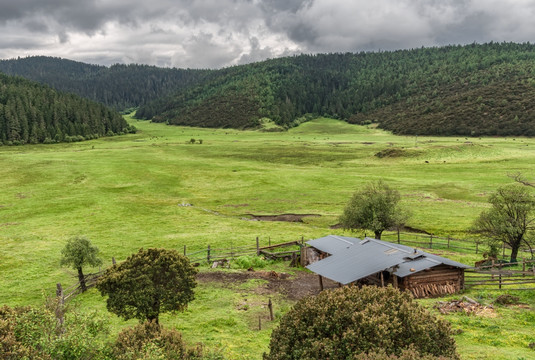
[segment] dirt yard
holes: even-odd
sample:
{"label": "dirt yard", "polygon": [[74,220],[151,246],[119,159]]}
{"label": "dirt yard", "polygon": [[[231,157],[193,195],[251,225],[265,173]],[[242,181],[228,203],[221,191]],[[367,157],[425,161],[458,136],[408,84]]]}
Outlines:
{"label": "dirt yard", "polygon": [[[245,282],[251,279],[263,279],[269,281],[254,291],[260,294],[270,295],[268,294],[281,294],[291,300],[297,300],[310,295],[317,295],[320,291],[320,285],[318,276],[314,274],[301,271],[295,275],[291,275],[286,273],[280,273],[272,271],[254,271],[232,272],[221,270],[217,271],[202,272],[197,275],[198,282],[216,282],[223,286],[227,285],[229,286]],[[337,283],[328,279],[323,278],[324,289],[339,287]]]}

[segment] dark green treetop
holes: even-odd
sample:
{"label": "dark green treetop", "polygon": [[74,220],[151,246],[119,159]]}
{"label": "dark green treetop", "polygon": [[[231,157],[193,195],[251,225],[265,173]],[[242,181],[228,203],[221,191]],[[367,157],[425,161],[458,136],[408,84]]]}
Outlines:
{"label": "dark green treetop", "polygon": [[193,300],[196,283],[195,278],[196,270],[190,264],[187,258],[181,255],[175,250],[159,249],[154,248],[150,249],[140,249],[138,253],[131,255],[123,263],[115,265],[107,269],[105,274],[98,283],[97,287],[103,296],[108,296],[107,303],[108,310],[126,319],[136,318],[141,321],[148,320],[158,322],[160,312],[172,312],[185,310],[189,302]]}

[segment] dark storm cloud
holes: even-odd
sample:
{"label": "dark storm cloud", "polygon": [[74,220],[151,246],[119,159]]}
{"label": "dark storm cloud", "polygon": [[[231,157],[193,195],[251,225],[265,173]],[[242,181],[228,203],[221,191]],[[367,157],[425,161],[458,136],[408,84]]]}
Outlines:
{"label": "dark storm cloud", "polygon": [[0,0],[0,58],[42,54],[65,57],[105,64],[116,62],[133,62],[182,67],[218,67],[244,63],[301,52],[337,52],[371,50],[384,50],[449,44],[496,41],[534,41],[535,27],[532,20],[535,15],[535,0],[278,0],[58,0]]}

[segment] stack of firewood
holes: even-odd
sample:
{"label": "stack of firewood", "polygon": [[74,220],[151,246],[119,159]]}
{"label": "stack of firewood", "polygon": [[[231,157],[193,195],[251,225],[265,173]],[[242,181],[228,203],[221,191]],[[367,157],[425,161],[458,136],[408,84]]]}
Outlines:
{"label": "stack of firewood", "polygon": [[417,286],[411,287],[411,291],[416,298],[420,298],[431,297],[439,296],[447,294],[454,294],[457,290],[454,284],[423,284]]}
{"label": "stack of firewood", "polygon": [[483,305],[476,301],[466,296],[464,296],[461,300],[443,301],[438,301],[435,306],[442,314],[445,314],[453,312],[463,312],[467,314],[479,314],[483,312],[493,311],[493,305]]}

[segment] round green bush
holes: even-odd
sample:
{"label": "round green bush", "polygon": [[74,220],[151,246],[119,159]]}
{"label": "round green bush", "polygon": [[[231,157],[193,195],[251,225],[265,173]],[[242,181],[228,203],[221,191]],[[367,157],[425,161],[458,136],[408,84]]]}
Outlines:
{"label": "round green bush", "polygon": [[124,330],[119,334],[112,350],[112,357],[117,360],[152,359],[160,358],[163,359],[196,359],[201,358],[202,352],[200,348],[194,349],[188,348],[182,338],[181,334],[176,330],[170,329],[166,329],[154,322],[147,321],[145,322]]}
{"label": "round green bush", "polygon": [[416,303],[410,294],[401,292],[391,287],[382,288],[370,286],[360,288],[356,287],[345,287],[330,291],[324,291],[317,296],[302,299],[282,318],[279,327],[273,331],[270,343],[270,353],[264,355],[264,360],[319,359],[350,359],[359,354],[383,352],[385,356],[401,356],[403,352],[409,349],[423,356],[442,356],[449,359],[459,359],[449,323],[438,319]]}
{"label": "round green bush", "polygon": [[240,256],[234,260],[234,264],[235,264],[237,268],[243,269],[256,268],[263,268],[269,264],[270,263],[269,261],[257,256]]}

